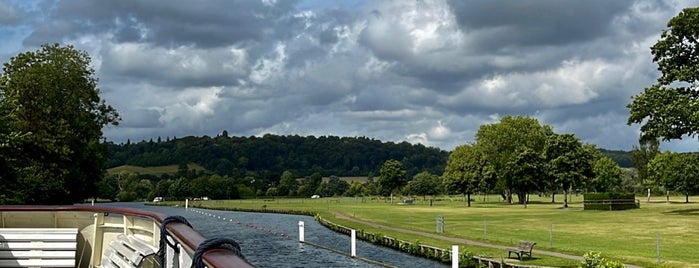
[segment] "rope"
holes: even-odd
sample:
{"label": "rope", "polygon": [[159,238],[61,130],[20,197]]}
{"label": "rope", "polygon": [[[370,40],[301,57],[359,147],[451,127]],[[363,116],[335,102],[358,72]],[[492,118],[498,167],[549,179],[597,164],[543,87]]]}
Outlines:
{"label": "rope", "polygon": [[173,216],[169,216],[165,218],[161,224],[160,229],[160,235],[159,248],[157,253],[156,253],[160,261],[161,267],[166,267],[166,261],[165,257],[166,251],[166,244],[172,248],[173,248],[176,253],[179,253],[179,249],[178,249],[176,244],[172,244],[168,241],[167,237],[169,234],[166,227],[169,223],[177,222],[182,223],[192,228],[193,228],[191,224],[183,216],[175,215]]}
{"label": "rope", "polygon": [[192,264],[191,268],[206,268],[202,258],[204,253],[210,249],[227,249],[233,251],[234,254],[244,260],[246,260],[242,253],[240,245],[234,240],[229,238],[215,238],[217,237],[207,239],[200,244],[195,251],[192,260]]}

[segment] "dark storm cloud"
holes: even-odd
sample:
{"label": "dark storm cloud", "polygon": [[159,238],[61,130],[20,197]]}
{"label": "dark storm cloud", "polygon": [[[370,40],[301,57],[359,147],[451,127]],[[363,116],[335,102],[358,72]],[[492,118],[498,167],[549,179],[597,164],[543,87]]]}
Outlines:
{"label": "dark storm cloud", "polygon": [[243,42],[282,38],[290,34],[289,27],[300,26],[294,17],[289,16],[289,11],[294,9],[296,1],[280,1],[273,5],[266,5],[261,1],[230,1],[226,0],[206,1],[179,1],[163,0],[143,1],[135,0],[113,1],[72,0],[74,1],[58,1],[52,8],[52,12],[48,18],[52,23],[46,24],[42,30],[33,32],[24,42],[29,45],[35,45],[56,41],[59,37],[101,33],[107,31],[113,31],[117,42],[138,40],[162,46],[171,46],[190,45],[207,48],[235,44]]}
{"label": "dark storm cloud", "polygon": [[614,17],[629,8],[633,1],[609,1],[605,0],[573,1],[548,0],[536,1],[481,0],[469,1],[450,0],[449,3],[453,9],[459,24],[468,31],[493,31],[488,39],[479,40],[482,49],[492,50],[496,48],[547,45],[559,45],[577,42],[583,42],[604,36],[610,32],[610,23]]}

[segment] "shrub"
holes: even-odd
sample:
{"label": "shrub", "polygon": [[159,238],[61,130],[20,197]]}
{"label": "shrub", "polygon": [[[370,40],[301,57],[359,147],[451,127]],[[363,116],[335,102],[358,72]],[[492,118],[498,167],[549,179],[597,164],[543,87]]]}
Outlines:
{"label": "shrub", "polygon": [[583,268],[625,268],[626,266],[622,263],[618,261],[614,260],[609,260],[601,256],[601,252],[594,252],[590,251],[583,256],[584,260],[581,262],[580,267]]}

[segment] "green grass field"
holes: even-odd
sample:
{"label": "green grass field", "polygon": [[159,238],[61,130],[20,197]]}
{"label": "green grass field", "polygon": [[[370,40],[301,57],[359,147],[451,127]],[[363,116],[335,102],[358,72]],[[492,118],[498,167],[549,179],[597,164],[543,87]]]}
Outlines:
{"label": "green grass field", "polygon": [[[174,174],[178,172],[178,165],[157,166],[153,167],[146,167],[127,165],[124,165],[112,168],[107,170],[107,174],[131,173],[136,174],[136,173],[146,175],[154,175],[158,176],[162,174]],[[201,171],[206,170],[201,166],[197,164],[191,163],[188,166],[189,170],[194,170]]]}
{"label": "green grass field", "polygon": [[[569,253],[582,256],[586,251],[598,251],[609,257],[633,264],[651,267],[699,267],[699,229],[694,227],[699,220],[699,203],[682,203],[685,197],[673,197],[668,204],[663,197],[654,197],[649,204],[642,199],[640,209],[621,211],[586,211],[582,209],[582,196],[573,196],[569,209],[562,209],[562,196],[557,196],[556,204],[550,204],[550,198],[531,196],[532,202],[526,209],[521,205],[501,203],[496,196],[488,196],[485,202],[481,196],[475,196],[471,207],[467,207],[460,197],[442,198],[430,205],[418,197],[413,205],[390,204],[387,200],[363,198],[340,198],[206,201],[190,203],[198,206],[260,209],[264,206],[268,209],[286,209],[315,211],[325,218],[342,225],[371,232],[377,232],[409,241],[418,240],[422,243],[447,248],[453,243],[425,237],[379,229],[335,217],[337,213],[374,223],[434,233],[436,228],[436,218],[439,214],[445,218],[445,235],[505,245],[515,245],[520,239],[537,242],[535,249],[539,249]],[[578,262],[544,256],[535,256],[539,258],[525,263],[534,265],[571,266]],[[467,246],[476,255],[498,257],[508,254],[502,250]],[[657,265],[657,241],[660,247],[661,265]],[[699,199],[693,196],[690,201]]]}

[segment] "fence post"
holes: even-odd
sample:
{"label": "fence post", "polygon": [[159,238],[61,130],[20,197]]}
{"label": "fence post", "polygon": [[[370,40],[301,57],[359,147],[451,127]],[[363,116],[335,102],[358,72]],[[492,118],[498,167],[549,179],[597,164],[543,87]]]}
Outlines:
{"label": "fence post", "polygon": [[298,225],[299,227],[299,242],[303,243],[304,241],[304,223],[303,221],[299,221]]}
{"label": "fence post", "polygon": [[660,241],[660,237],[658,233],[656,233],[656,242],[657,260],[657,264],[660,265],[661,261],[661,254]]}
{"label": "fence post", "polygon": [[487,240],[487,219],[484,219],[484,223],[483,226],[484,230],[483,239],[486,240]]}
{"label": "fence post", "polygon": [[452,268],[458,268],[459,266],[459,249],[458,245],[453,245],[452,248]]}
{"label": "fence post", "polygon": [[351,255],[352,257],[356,257],[356,230],[352,229],[351,232]]}
{"label": "fence post", "polygon": [[553,224],[551,224],[550,229],[549,237],[550,243],[550,247],[553,248]]}

